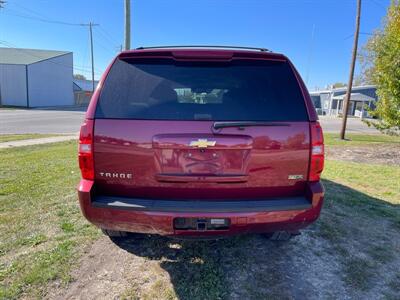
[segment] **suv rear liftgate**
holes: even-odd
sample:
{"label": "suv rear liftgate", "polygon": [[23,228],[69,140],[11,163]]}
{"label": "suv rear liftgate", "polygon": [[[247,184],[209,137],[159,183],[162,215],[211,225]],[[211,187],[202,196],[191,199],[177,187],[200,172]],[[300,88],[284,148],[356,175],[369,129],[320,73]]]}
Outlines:
{"label": "suv rear liftgate", "polygon": [[322,131],[304,85],[293,66],[283,55],[264,52],[205,49],[151,49],[125,52],[117,57],[102,79],[90,104],[81,133],[80,150],[80,162],[83,178],[80,187],[81,206],[88,219],[102,228],[128,231],[167,234],[212,233],[216,231],[230,233],[249,231],[265,232],[303,227],[318,218],[324,192],[318,180],[323,167],[323,144]]}

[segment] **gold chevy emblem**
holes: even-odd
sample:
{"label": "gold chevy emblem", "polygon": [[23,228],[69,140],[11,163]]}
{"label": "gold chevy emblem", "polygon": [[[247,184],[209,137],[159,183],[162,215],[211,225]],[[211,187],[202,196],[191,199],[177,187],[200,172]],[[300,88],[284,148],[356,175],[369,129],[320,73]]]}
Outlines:
{"label": "gold chevy emblem", "polygon": [[189,145],[195,147],[202,148],[206,148],[210,146],[214,146],[216,145],[216,141],[209,141],[206,139],[199,139],[196,141],[191,141]]}

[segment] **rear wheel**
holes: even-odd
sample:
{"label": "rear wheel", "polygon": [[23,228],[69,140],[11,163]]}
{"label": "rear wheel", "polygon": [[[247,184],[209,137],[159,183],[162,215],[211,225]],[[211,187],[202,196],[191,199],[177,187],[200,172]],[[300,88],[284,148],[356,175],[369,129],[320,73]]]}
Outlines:
{"label": "rear wheel", "polygon": [[264,237],[272,241],[287,241],[289,240],[294,236],[299,234],[294,234],[290,232],[286,231],[275,231],[277,232],[265,233],[263,235]]}
{"label": "rear wheel", "polygon": [[113,230],[101,229],[103,233],[104,234],[110,237],[127,237],[128,233],[123,231],[117,231]]}

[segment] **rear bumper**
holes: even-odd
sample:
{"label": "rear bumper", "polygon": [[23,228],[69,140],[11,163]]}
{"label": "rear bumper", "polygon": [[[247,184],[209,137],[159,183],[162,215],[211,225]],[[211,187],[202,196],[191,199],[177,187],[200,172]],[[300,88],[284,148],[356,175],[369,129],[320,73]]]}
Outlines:
{"label": "rear bumper", "polygon": [[[78,192],[81,209],[85,217],[92,223],[101,228],[112,230],[164,235],[189,236],[207,236],[226,235],[256,232],[269,232],[281,230],[295,231],[304,228],[318,218],[323,203],[324,191],[322,184],[318,182],[309,184],[307,190],[306,197],[299,197],[250,201],[227,201],[223,202],[213,201],[175,201],[121,198],[117,197],[92,196],[93,182],[82,179],[78,187]],[[174,218],[222,218],[229,219],[230,224],[229,229],[200,231],[194,230],[180,230],[174,229]]]}

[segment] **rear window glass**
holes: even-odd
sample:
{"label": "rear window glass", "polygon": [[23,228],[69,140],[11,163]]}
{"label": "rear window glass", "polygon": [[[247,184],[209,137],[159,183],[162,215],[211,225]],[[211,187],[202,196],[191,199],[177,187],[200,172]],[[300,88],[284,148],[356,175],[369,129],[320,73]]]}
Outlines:
{"label": "rear window glass", "polygon": [[304,101],[297,81],[290,66],[286,62],[266,61],[236,61],[228,63],[181,63],[166,61],[147,63],[131,61],[117,60],[112,67],[104,83],[96,110],[96,118],[139,119],[168,120],[202,120],[225,121],[303,121],[308,120]]}

